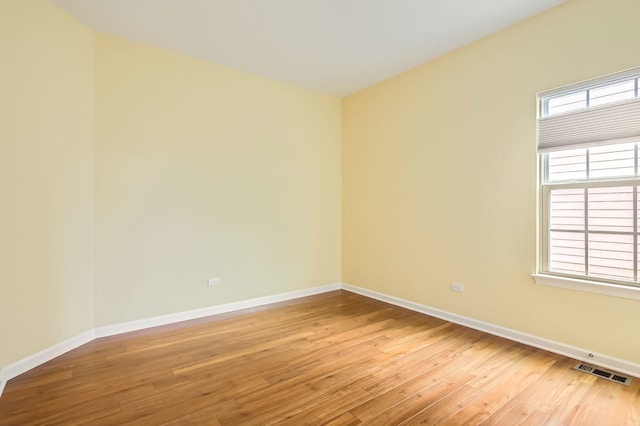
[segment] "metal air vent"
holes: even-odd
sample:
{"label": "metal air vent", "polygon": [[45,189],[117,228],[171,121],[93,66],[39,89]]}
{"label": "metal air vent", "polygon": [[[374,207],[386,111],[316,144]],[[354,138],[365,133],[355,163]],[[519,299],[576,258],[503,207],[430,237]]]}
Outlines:
{"label": "metal air vent", "polygon": [[631,383],[631,379],[629,377],[614,373],[606,370],[583,363],[578,363],[572,368],[579,371],[580,371],[612,381],[626,385],[628,385]]}

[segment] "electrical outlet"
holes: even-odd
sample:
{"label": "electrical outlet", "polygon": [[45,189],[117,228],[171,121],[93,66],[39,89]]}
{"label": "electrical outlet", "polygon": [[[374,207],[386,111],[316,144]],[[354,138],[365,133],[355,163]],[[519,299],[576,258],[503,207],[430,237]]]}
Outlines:
{"label": "electrical outlet", "polygon": [[220,285],[220,278],[216,278],[218,277],[214,278],[209,278],[207,282],[209,287],[213,286]]}
{"label": "electrical outlet", "polygon": [[464,291],[464,287],[463,284],[459,283],[451,283],[450,285],[450,289],[455,292],[460,292],[460,293]]}

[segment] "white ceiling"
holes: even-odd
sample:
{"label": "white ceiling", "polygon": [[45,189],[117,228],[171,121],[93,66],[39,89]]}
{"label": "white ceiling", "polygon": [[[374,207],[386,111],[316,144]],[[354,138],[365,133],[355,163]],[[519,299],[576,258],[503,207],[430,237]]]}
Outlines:
{"label": "white ceiling", "polygon": [[270,78],[340,96],[349,94],[397,74],[557,5],[567,0],[51,0],[56,4],[96,30],[167,49]]}

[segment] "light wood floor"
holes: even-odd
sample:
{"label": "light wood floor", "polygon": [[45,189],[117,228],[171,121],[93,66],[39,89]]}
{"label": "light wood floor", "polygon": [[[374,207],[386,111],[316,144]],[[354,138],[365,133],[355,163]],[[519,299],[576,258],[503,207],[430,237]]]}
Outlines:
{"label": "light wood floor", "polygon": [[640,379],[626,386],[571,370],[573,360],[346,292],[337,291],[281,304],[100,339],[79,348],[9,381],[0,402],[0,425],[63,424],[117,425],[128,424],[154,425],[167,424],[258,425],[274,424],[381,425],[441,424],[452,425],[640,425]]}

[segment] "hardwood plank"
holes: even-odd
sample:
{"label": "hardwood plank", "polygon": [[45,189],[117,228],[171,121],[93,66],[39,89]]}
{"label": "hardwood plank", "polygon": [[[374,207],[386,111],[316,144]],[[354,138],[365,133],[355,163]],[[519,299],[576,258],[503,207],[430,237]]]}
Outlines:
{"label": "hardwood plank", "polygon": [[347,412],[342,415],[322,424],[325,426],[351,426],[361,424],[361,422],[354,416],[351,413]]}
{"label": "hardwood plank", "polygon": [[573,360],[344,291],[338,291],[285,302],[96,340],[9,381],[0,402],[0,425],[82,424],[95,425],[131,424],[292,425],[411,425],[415,424],[448,425],[635,425],[640,424],[640,380],[634,379],[629,387],[571,370]]}
{"label": "hardwood plank", "polygon": [[481,390],[467,384],[459,386],[459,387],[432,405],[421,409],[420,411],[400,424],[404,426],[409,425],[423,424],[428,425],[437,425],[443,423],[445,420],[454,415],[471,401],[479,397],[482,392]]}
{"label": "hardwood plank", "polygon": [[414,393],[409,397],[390,407],[384,410],[373,418],[367,424],[384,426],[400,424],[410,419],[418,413],[430,407],[450,394],[455,390],[463,386],[472,376],[468,373],[462,372],[452,374],[436,381],[426,388]]}
{"label": "hardwood plank", "polygon": [[[421,392],[425,392],[433,385],[445,379],[450,375],[459,370],[459,364],[452,359],[448,362],[437,367],[432,368],[422,374],[417,376],[410,380],[400,384],[394,388],[386,392],[373,397],[369,401],[350,411],[354,415],[361,420],[365,421],[379,415],[408,398]],[[469,380],[473,376],[468,376],[465,380]]]}
{"label": "hardwood plank", "polygon": [[448,425],[465,424],[470,421],[476,424],[480,424],[490,417],[494,412],[512,399],[534,382],[538,380],[540,376],[550,369],[559,358],[555,355],[541,350],[537,350],[514,363],[508,372],[504,372],[496,377],[488,384],[483,387],[484,393],[442,424]]}
{"label": "hardwood plank", "polygon": [[568,360],[559,360],[556,365],[563,368],[553,368],[543,375],[534,383],[525,390],[519,393],[506,404],[499,408],[491,414],[483,424],[488,425],[494,425],[509,424],[514,425],[521,424],[529,416],[539,410],[544,402],[549,398],[553,399],[549,394],[550,392],[559,395],[562,391],[561,383],[571,383],[580,373],[571,369],[574,363]]}

